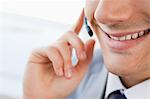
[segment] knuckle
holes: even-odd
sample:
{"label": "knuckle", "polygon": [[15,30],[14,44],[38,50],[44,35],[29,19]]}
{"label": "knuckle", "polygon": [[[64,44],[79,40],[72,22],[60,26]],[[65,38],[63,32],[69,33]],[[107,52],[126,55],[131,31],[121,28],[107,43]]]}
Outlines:
{"label": "knuckle", "polygon": [[79,38],[78,37],[76,41],[78,45],[82,47],[83,45],[83,43],[81,39]]}
{"label": "knuckle", "polygon": [[67,45],[67,41],[61,40],[62,41],[58,41],[58,45],[61,46],[66,46]]}
{"label": "knuckle", "polygon": [[84,44],[82,40],[76,35],[78,34],[72,33],[72,35],[71,33],[68,39],[68,40],[72,45],[73,46],[79,49],[83,49]]}
{"label": "knuckle", "polygon": [[63,41],[59,41],[58,44],[54,45],[55,46],[58,48],[61,53],[62,55],[63,53],[63,55],[67,53],[68,54],[70,55],[71,51],[71,47],[72,48],[68,43],[69,42]]}
{"label": "knuckle", "polygon": [[79,41],[78,42],[77,41],[75,45],[76,49],[77,50],[81,50],[79,51],[84,50],[84,44]]}

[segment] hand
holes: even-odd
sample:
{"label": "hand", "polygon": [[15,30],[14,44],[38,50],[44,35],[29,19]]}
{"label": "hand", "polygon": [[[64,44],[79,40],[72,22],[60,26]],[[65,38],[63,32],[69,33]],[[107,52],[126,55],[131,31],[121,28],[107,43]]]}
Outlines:
{"label": "hand", "polygon": [[[45,48],[40,48],[33,51],[31,55],[27,64],[27,69],[25,73],[24,82],[24,98],[27,99],[62,99],[66,97],[72,93],[77,87],[84,76],[92,59],[94,46],[95,42],[94,40],[89,40],[84,44],[82,40],[78,37],[79,32],[82,27],[84,19],[84,13],[83,10],[77,22],[73,28],[62,36],[54,43]],[[79,61],[78,62],[74,68],[72,65],[71,59],[72,55],[72,51],[73,47],[76,51],[77,55]]]}

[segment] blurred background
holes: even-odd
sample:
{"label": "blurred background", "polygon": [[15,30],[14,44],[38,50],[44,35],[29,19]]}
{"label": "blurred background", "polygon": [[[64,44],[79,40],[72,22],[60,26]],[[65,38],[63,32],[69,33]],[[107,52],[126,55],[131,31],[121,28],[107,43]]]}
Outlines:
{"label": "blurred background", "polygon": [[[29,55],[32,50],[32,49],[47,45],[54,41],[69,29],[76,21],[84,5],[85,0],[0,0],[0,99],[21,99],[22,95],[22,81],[26,63]],[[83,28],[81,32],[80,36],[85,42],[89,37],[84,28]]]}

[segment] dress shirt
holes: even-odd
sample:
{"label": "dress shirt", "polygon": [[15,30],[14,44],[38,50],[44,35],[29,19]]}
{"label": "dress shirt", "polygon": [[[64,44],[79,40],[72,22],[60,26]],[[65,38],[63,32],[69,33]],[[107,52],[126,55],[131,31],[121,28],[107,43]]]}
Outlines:
{"label": "dress shirt", "polygon": [[106,87],[105,99],[111,92],[121,89],[124,89],[124,93],[127,98],[128,99],[150,99],[150,79],[149,79],[138,84],[134,86],[127,89],[128,88],[125,88],[120,79],[118,76],[111,73],[108,74],[108,79]]}

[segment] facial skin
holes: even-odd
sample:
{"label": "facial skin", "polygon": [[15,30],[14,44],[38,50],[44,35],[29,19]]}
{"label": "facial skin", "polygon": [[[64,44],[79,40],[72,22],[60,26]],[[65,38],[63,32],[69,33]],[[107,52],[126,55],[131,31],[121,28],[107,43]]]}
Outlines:
{"label": "facial skin", "polygon": [[103,53],[104,61],[109,71],[120,76],[123,82],[126,87],[130,87],[143,81],[147,79],[150,79],[150,33],[148,33],[144,36],[134,40],[122,41],[116,41],[109,38],[106,34],[111,34],[118,37],[123,35],[132,34],[135,32],[137,32],[145,30],[150,29],[150,5],[149,7],[150,1],[148,0],[86,0],[85,11],[85,15],[90,23],[91,23],[92,28],[96,34],[97,37],[101,46]]}

